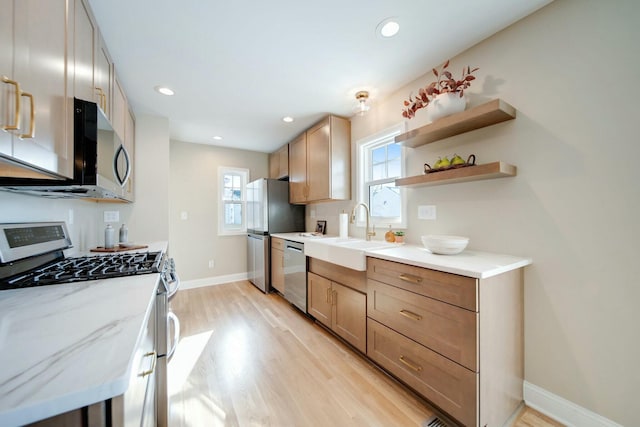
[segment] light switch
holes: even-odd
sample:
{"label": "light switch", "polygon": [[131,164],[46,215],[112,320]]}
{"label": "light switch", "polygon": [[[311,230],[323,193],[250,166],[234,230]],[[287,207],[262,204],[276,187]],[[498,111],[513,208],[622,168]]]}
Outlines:
{"label": "light switch", "polygon": [[421,205],[419,206],[418,207],[418,219],[433,220],[437,219],[436,218],[436,206],[434,205]]}
{"label": "light switch", "polygon": [[188,218],[188,212],[186,211],[182,211],[180,214],[180,219],[183,220],[187,220]]}

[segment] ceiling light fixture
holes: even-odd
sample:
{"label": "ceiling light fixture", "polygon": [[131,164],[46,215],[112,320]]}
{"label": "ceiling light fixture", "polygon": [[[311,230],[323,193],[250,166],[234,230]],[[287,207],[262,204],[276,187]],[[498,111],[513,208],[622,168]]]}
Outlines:
{"label": "ceiling light fixture", "polygon": [[218,141],[224,139],[220,136],[216,136],[218,135],[214,136],[213,135],[213,139]]}
{"label": "ceiling light fixture", "polygon": [[358,105],[356,109],[356,113],[360,116],[363,116],[370,108],[369,104],[367,106],[367,101],[369,97],[369,92],[367,91],[359,91],[354,95],[358,102]]}
{"label": "ceiling light fixture", "polygon": [[283,116],[282,121],[283,121],[287,123],[290,123],[294,121],[294,119],[292,117],[288,116],[284,117]]}
{"label": "ceiling light fixture", "polygon": [[174,95],[174,91],[167,87],[159,86],[155,86],[154,90],[155,89],[158,93],[165,95],[170,96]]}
{"label": "ceiling light fixture", "polygon": [[399,31],[400,26],[396,18],[388,18],[379,23],[376,28],[376,33],[380,35],[381,37],[385,38],[389,38],[395,36]]}

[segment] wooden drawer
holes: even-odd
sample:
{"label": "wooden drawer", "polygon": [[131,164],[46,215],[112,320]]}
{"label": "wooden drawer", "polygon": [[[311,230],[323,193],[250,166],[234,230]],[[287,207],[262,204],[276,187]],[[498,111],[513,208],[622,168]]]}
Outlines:
{"label": "wooden drawer", "polygon": [[478,279],[402,264],[395,262],[367,257],[367,276],[372,279],[458,306],[478,312],[477,288],[478,284]]}
{"label": "wooden drawer", "polygon": [[446,357],[476,372],[478,371],[477,354],[477,337],[478,313],[467,310],[369,279],[367,285],[368,290],[367,311],[368,316]]}
{"label": "wooden drawer", "polygon": [[271,246],[273,249],[277,249],[284,250],[285,244],[285,240],[280,238],[271,238]]}
{"label": "wooden drawer", "polygon": [[368,323],[368,334],[367,355],[381,366],[462,423],[466,426],[477,426],[477,403],[478,375],[405,337],[369,318]]}

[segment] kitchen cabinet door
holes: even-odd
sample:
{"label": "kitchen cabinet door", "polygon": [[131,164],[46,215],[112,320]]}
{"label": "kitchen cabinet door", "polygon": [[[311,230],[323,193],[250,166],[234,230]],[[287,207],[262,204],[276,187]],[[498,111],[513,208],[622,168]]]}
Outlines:
{"label": "kitchen cabinet door", "polygon": [[98,96],[99,100],[98,104],[103,111],[106,117],[111,121],[111,111],[113,88],[113,72],[112,61],[103,39],[100,33],[98,33],[96,39],[96,59],[94,65],[95,90]]}
{"label": "kitchen cabinet door", "polygon": [[366,321],[367,297],[363,294],[340,284],[332,282],[332,302],[333,306],[332,317],[332,330],[363,353],[366,353]]}
{"label": "kitchen cabinet door", "polygon": [[[0,13],[0,76],[2,76],[2,82],[0,82],[0,125],[3,130],[14,124],[15,120],[14,108],[16,101],[16,87],[11,78],[13,77],[13,55],[14,51],[13,38],[13,0],[1,0],[2,13]],[[0,131],[0,153],[11,157],[13,153],[12,140],[12,134],[8,132]]]}
{"label": "kitchen cabinet door", "polygon": [[[13,71],[7,69],[7,77],[19,83],[21,92],[19,97],[20,129],[12,131],[12,158],[63,177],[73,177],[73,142],[71,137],[73,112],[71,91],[72,77],[67,54],[72,33],[68,17],[67,0],[53,0],[45,2],[34,0],[13,1],[13,24],[9,26],[13,31],[13,53],[12,57]],[[2,140],[3,152],[7,150],[6,140]],[[3,8],[3,20],[7,20],[7,14]],[[4,69],[8,58],[2,58]],[[3,57],[7,48],[3,42]],[[15,97],[10,96],[13,100],[10,105],[15,105]],[[9,6],[9,2],[4,1],[3,6]],[[6,28],[2,28],[4,40]],[[4,90],[11,85],[4,84]]]}
{"label": "kitchen cabinet door", "polygon": [[125,134],[124,145],[129,155],[130,161],[130,166],[131,170],[128,179],[124,188],[124,197],[128,200],[132,202],[134,201],[134,185],[135,163],[135,118],[131,110],[127,110],[125,125]]}
{"label": "kitchen cabinet door", "polygon": [[279,166],[277,175],[277,179],[285,178],[289,176],[289,148],[288,143],[278,150],[278,159],[279,157],[278,166]]}
{"label": "kitchen cabinet door", "polygon": [[111,122],[114,130],[123,142],[125,139],[125,125],[126,115],[128,111],[126,98],[119,81],[116,76],[114,80],[112,111]]}
{"label": "kitchen cabinet door", "polygon": [[[283,241],[280,239],[272,238],[271,265],[271,283],[272,287],[284,295],[285,291],[284,268],[284,251],[276,246],[279,243]],[[281,241],[277,243],[276,240]]]}
{"label": "kitchen cabinet door", "polygon": [[94,72],[94,65],[96,57],[95,50],[97,35],[97,27],[87,6],[83,0],[74,0],[74,45],[73,49],[74,55],[74,96],[79,99],[100,103],[95,89]]}
{"label": "kitchen cabinet door", "polygon": [[330,189],[331,172],[330,157],[331,144],[330,143],[330,121],[327,119],[307,131],[307,170],[308,192],[308,200],[312,201],[321,200],[325,200],[331,198]]}
{"label": "kitchen cabinet door", "polygon": [[279,152],[277,151],[269,154],[269,178],[273,179],[277,179],[279,171]]}
{"label": "kitchen cabinet door", "polygon": [[331,303],[332,282],[327,279],[310,272],[308,274],[308,313],[326,326],[331,328],[332,324],[332,301]]}
{"label": "kitchen cabinet door", "polygon": [[289,172],[290,194],[290,203],[306,203],[308,191],[307,186],[307,153],[306,134],[302,134],[289,144]]}

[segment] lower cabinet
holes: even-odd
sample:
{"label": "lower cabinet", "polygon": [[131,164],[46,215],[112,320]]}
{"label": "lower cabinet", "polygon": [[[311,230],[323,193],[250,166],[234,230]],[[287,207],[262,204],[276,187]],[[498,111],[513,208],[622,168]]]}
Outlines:
{"label": "lower cabinet", "polygon": [[[343,267],[337,266],[326,267],[324,262],[312,258],[309,264],[308,283],[308,313],[317,320],[360,351],[366,354],[367,326],[366,310],[367,306],[367,297],[365,293],[355,289],[351,286],[359,287],[360,283],[364,284],[365,279],[364,272],[352,271],[346,276],[339,273]],[[335,282],[341,278],[346,278],[352,285]],[[330,278],[321,276],[316,273],[322,273]]]}
{"label": "lower cabinet", "polygon": [[28,425],[30,427],[57,427],[61,426],[70,427],[144,427],[157,425],[156,406],[156,374],[155,370],[156,362],[156,312],[155,303],[144,326],[144,334],[133,355],[133,367],[129,379],[129,383],[125,393],[107,400],[51,417]]}
{"label": "lower cabinet", "polygon": [[520,405],[523,399],[524,360],[523,355],[523,273],[522,268],[484,279],[466,277],[369,257],[367,264],[367,356],[385,370],[444,411],[464,426],[503,426]]}
{"label": "lower cabinet", "polygon": [[271,287],[275,289],[284,295],[285,291],[284,270],[284,240],[279,238],[271,238]]}

